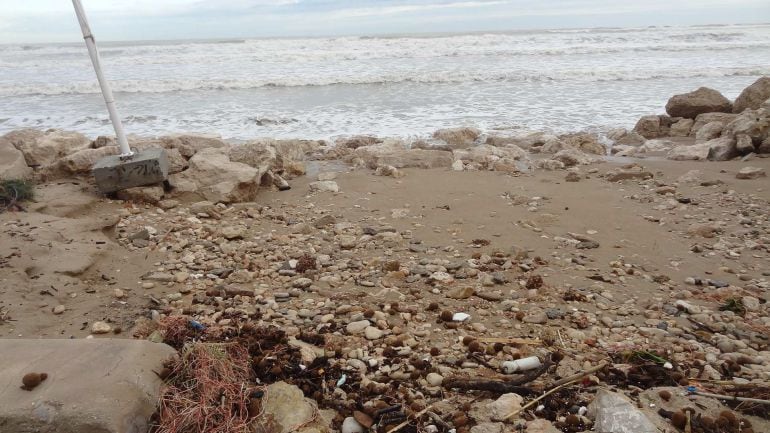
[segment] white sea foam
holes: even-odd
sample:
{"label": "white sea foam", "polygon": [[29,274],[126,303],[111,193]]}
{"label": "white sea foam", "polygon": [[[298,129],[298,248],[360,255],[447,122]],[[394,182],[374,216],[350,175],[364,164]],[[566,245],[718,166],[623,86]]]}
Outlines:
{"label": "white sea foam", "polygon": [[[407,133],[456,124],[472,124],[480,126],[531,125],[557,130],[597,124],[622,125],[642,110],[659,110],[669,95],[707,84],[733,96],[760,75],[770,75],[770,25],[582,29],[419,36],[414,35],[361,37],[220,40],[208,41],[99,43],[105,69],[132,132],[147,133],[200,128],[229,136],[278,135],[321,136],[346,132]],[[19,127],[70,127],[90,133],[110,132],[95,95],[99,91],[85,48],[79,44],[0,45],[0,133]],[[293,119],[289,122],[257,122],[253,119]]]}

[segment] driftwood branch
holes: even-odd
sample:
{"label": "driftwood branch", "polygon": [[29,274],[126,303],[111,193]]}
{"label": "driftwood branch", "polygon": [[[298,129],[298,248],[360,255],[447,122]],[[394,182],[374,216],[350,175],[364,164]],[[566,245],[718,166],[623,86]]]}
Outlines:
{"label": "driftwood branch", "polygon": [[533,381],[546,372],[553,364],[550,362],[546,362],[540,368],[531,371],[509,380],[481,379],[471,379],[454,377],[444,381],[444,387],[448,389],[473,390],[487,391],[504,394],[505,393],[530,394],[533,392],[529,387],[520,386]]}

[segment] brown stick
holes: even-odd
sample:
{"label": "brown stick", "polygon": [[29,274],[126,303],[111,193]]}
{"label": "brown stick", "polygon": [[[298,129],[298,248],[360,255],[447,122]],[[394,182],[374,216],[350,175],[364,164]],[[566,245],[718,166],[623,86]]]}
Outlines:
{"label": "brown stick", "polygon": [[732,396],[716,394],[708,393],[698,391],[694,391],[690,393],[693,394],[706,397],[718,398],[717,399],[736,401],[747,402],[762,404],[770,405],[770,400],[752,398],[746,397]]}
{"label": "brown stick", "polygon": [[449,389],[454,388],[465,390],[474,390],[489,391],[502,394],[505,393],[532,394],[532,390],[526,387],[520,386],[533,381],[545,373],[552,364],[551,362],[546,362],[538,370],[533,370],[513,379],[507,381],[490,379],[480,379],[450,378],[444,382],[444,387]]}
{"label": "brown stick", "polygon": [[584,377],[589,375],[604,368],[607,364],[605,361],[589,369],[560,380],[554,383],[552,388],[544,394],[528,403],[517,410],[505,416],[503,420],[506,420],[517,415],[532,406],[539,401],[551,394],[562,388],[579,381]]}
{"label": "brown stick", "polygon": [[433,406],[433,404],[431,404],[424,409],[418,412],[413,416],[412,420],[409,419],[406,420],[399,424],[395,427],[393,429],[389,429],[387,433],[392,433],[397,431],[401,429],[412,421],[417,419],[424,414],[430,410]]}

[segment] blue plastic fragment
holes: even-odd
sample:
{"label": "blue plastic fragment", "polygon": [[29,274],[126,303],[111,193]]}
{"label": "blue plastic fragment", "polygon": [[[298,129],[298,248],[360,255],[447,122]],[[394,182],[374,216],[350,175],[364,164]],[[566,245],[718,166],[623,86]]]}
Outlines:
{"label": "blue plastic fragment", "polygon": [[345,384],[345,383],[347,379],[347,375],[346,374],[342,374],[342,375],[338,381],[337,380],[336,386],[339,387]]}
{"label": "blue plastic fragment", "polygon": [[688,392],[692,393],[697,391],[697,387],[695,386],[687,386],[686,388]]}
{"label": "blue plastic fragment", "polygon": [[193,329],[198,330],[200,331],[205,329],[205,326],[202,324],[194,320],[190,319],[189,322],[189,324]]}

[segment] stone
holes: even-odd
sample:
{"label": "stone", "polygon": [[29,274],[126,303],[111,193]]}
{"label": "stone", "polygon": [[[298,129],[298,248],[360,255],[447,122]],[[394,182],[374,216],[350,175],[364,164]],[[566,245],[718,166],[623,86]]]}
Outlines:
{"label": "stone", "polygon": [[[0,340],[0,380],[5,390],[0,397],[0,428],[4,432],[113,433],[147,432],[159,398],[162,381],[155,372],[161,371],[166,360],[177,353],[167,345],[142,340],[120,339],[46,339]],[[30,370],[47,373],[48,378],[31,392],[19,389],[20,378]]]}
{"label": "stone", "polygon": [[157,186],[137,187],[124,189],[117,192],[117,198],[121,200],[141,203],[158,204],[162,199],[164,195],[164,190],[162,186],[156,185]]}
{"label": "stone", "polygon": [[437,373],[433,372],[426,374],[426,380],[430,386],[441,386],[444,380],[443,376]]}
{"label": "stone", "polygon": [[65,306],[60,304],[60,305],[55,306],[52,311],[54,313],[52,314],[58,315],[62,314],[66,311],[66,307]]}
{"label": "stone", "polygon": [[92,170],[97,186],[102,193],[108,193],[127,188],[155,184],[162,182],[168,177],[168,162],[164,149],[151,149],[135,154],[131,159],[123,161],[118,155],[106,156],[94,164]]}
{"label": "stone", "polygon": [[452,163],[451,167],[453,171],[463,171],[464,169],[464,164],[462,160],[456,160]]}
{"label": "stone", "polygon": [[246,228],[243,226],[225,226],[220,229],[219,234],[226,239],[230,240],[243,238],[246,232]]}
{"label": "stone", "polygon": [[367,146],[375,144],[382,142],[378,137],[366,135],[357,135],[350,137],[344,138],[340,138],[335,141],[335,146],[351,149],[356,149],[360,147]]}
{"label": "stone", "polygon": [[746,110],[725,126],[722,133],[723,136],[735,138],[741,134],[746,134],[755,142],[759,143],[770,136],[770,117],[768,113],[769,110],[762,109],[758,110]]}
{"label": "stone", "polygon": [[691,145],[682,145],[676,146],[669,151],[666,157],[670,160],[679,161],[686,161],[705,160],[708,158],[710,150],[710,144],[708,142]]}
{"label": "stone", "polygon": [[295,279],[292,283],[292,286],[296,288],[305,289],[311,286],[312,285],[312,281],[310,278],[306,278],[302,277],[304,278],[299,278]]}
{"label": "stone", "polygon": [[366,328],[372,324],[367,320],[361,320],[359,321],[355,321],[350,323],[346,326],[346,330],[348,334],[360,334],[364,332]]}
{"label": "stone", "polygon": [[704,125],[697,131],[695,135],[696,141],[702,142],[711,140],[720,136],[724,127],[725,123],[718,121],[714,121],[708,123]]}
{"label": "stone", "polygon": [[737,179],[749,180],[767,176],[764,168],[754,167],[742,167],[736,175]]}
{"label": "stone", "polygon": [[606,147],[600,143],[598,135],[594,133],[579,132],[577,133],[573,133],[562,135],[558,138],[563,142],[565,148],[573,148],[588,154],[601,155],[606,155]]}
{"label": "stone", "polygon": [[160,138],[162,148],[178,149],[181,154],[186,158],[191,158],[200,151],[207,148],[222,149],[227,148],[229,145],[218,136],[213,134],[196,134],[183,133],[179,134],[173,134],[166,136]]}
{"label": "stone", "polygon": [[661,130],[660,117],[656,115],[649,115],[645,116],[642,116],[637,122],[633,130],[635,132],[647,139],[652,139],[657,138],[661,136]]}
{"label": "stone", "polygon": [[365,338],[368,340],[376,340],[382,338],[383,334],[383,331],[378,328],[371,326],[367,326],[364,331]]}
{"label": "stone", "polygon": [[493,421],[505,421],[508,415],[515,411],[519,410],[523,401],[523,397],[514,393],[508,393],[502,395],[495,401],[487,405],[490,418]]}
{"label": "stone", "polygon": [[524,323],[537,324],[544,324],[548,322],[548,318],[545,312],[541,312],[537,313],[531,313],[523,317],[522,320]]}
{"label": "stone", "polygon": [[708,159],[716,161],[725,161],[731,159],[737,155],[736,142],[734,138],[730,137],[720,137],[706,142],[705,144],[709,145],[709,150]]}
{"label": "stone", "polygon": [[259,170],[246,164],[230,161],[224,149],[214,148],[206,148],[197,152],[189,161],[189,168],[183,172],[169,176],[169,182],[178,192],[190,192],[195,193],[214,203],[232,203],[252,201],[256,198],[263,174]]}
{"label": "stone", "polygon": [[554,426],[551,422],[545,419],[540,418],[527,422],[526,433],[561,433],[561,431]]}
{"label": "stone", "polygon": [[495,422],[497,423],[489,422],[482,422],[470,428],[470,433],[503,433],[505,427],[503,423]]}
{"label": "stone", "polygon": [[738,115],[731,113],[727,113],[715,112],[713,113],[707,113],[699,114],[695,119],[692,125],[691,130],[689,135],[694,137],[697,133],[703,126],[707,124],[715,121],[720,122],[724,125],[726,125],[734,120]]}
{"label": "stone", "polygon": [[43,167],[42,171],[47,179],[54,179],[77,175],[84,175],[89,173],[97,162],[106,157],[117,155],[121,152],[117,146],[106,146],[94,149],[89,148],[80,150],[76,152],[60,158],[55,162]]}
{"label": "stone", "polygon": [[716,90],[705,87],[701,87],[691,92],[672,96],[666,104],[666,112],[672,117],[681,117],[695,119],[697,115],[704,113],[719,112],[731,113],[732,109],[732,103]]}
{"label": "stone", "polygon": [[264,430],[273,433],[287,433],[291,432],[306,433],[331,433],[330,423],[331,419],[327,411],[321,411],[319,416],[319,410],[315,401],[304,397],[302,390],[295,386],[282,381],[267,386],[264,394],[268,397],[263,400],[262,408],[263,414],[267,419],[266,423],[269,427]]}
{"label": "stone", "polygon": [[92,141],[82,134],[76,132],[72,132],[57,130],[50,130],[43,133],[34,133],[22,131],[9,133],[4,136],[19,150],[24,154],[27,165],[32,166],[45,166],[56,163],[60,159],[81,150],[89,148]]}
{"label": "stone", "polygon": [[27,164],[23,153],[19,150],[6,138],[0,137],[0,179],[25,179],[31,176],[34,171]]}
{"label": "stone", "polygon": [[605,179],[611,182],[615,182],[624,180],[635,179],[648,179],[653,177],[652,173],[639,167],[636,167],[632,169],[615,169],[610,171],[605,174]]}
{"label": "stone", "polygon": [[357,239],[355,236],[349,235],[343,235],[338,238],[340,248],[345,249],[352,249],[356,247],[357,243]]}
{"label": "stone", "polygon": [[573,171],[569,171],[565,177],[565,181],[568,182],[578,182],[582,179],[579,173]]}
{"label": "stone", "polygon": [[367,430],[353,417],[348,417],[344,419],[341,428],[341,433],[363,433]]}
{"label": "stone", "polygon": [[770,98],[770,76],[762,76],[742,91],[733,104],[733,113],[741,113],[747,109],[759,109],[764,102]]}
{"label": "stone", "polygon": [[444,150],[407,149],[404,143],[399,140],[390,139],[375,145],[362,147],[355,150],[353,155],[361,159],[368,168],[375,169],[379,166],[384,165],[389,165],[398,169],[409,168],[441,168],[450,167],[453,162],[452,153]]}
{"label": "stone", "polygon": [[672,124],[670,128],[669,135],[673,137],[685,137],[689,135],[692,128],[694,124],[694,119],[683,118]]}
{"label": "stone", "polygon": [[276,149],[264,141],[252,141],[240,144],[229,149],[228,155],[230,162],[242,163],[257,169],[258,172],[263,174],[274,168],[277,158]]}
{"label": "stone", "polygon": [[397,178],[403,177],[406,175],[395,167],[388,165],[382,165],[377,167],[375,171],[375,175],[380,176],[385,176]]}
{"label": "stone", "polygon": [[569,147],[561,150],[554,155],[552,159],[563,163],[567,167],[579,165],[587,165],[598,161],[598,158],[594,157],[574,148]]}
{"label": "stone", "polygon": [[317,176],[317,180],[320,181],[330,181],[334,180],[338,177],[338,173],[336,172],[320,172]]}
{"label": "stone", "polygon": [[94,334],[106,334],[111,332],[112,331],[112,327],[108,324],[105,322],[99,321],[92,323],[91,329],[91,333]]}
{"label": "stone", "polygon": [[450,128],[437,130],[433,133],[433,137],[443,141],[450,145],[459,147],[472,145],[481,135],[481,131],[475,128],[463,127],[457,128]]}
{"label": "stone", "polygon": [[754,152],[755,148],[751,137],[746,134],[738,134],[736,137],[736,151],[741,155],[745,155]]}
{"label": "stone", "polygon": [[446,296],[453,299],[467,299],[475,294],[475,289],[472,287],[467,286],[463,287],[458,287],[453,289],[448,292]]}
{"label": "stone", "polygon": [[328,180],[326,181],[319,181],[313,182],[309,184],[310,190],[312,192],[330,192],[335,193],[339,192],[339,187],[337,183],[333,181]]}
{"label": "stone", "polygon": [[313,227],[320,229],[328,226],[333,225],[336,223],[336,218],[332,215],[328,215],[328,214],[316,219],[313,223]]}

